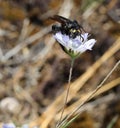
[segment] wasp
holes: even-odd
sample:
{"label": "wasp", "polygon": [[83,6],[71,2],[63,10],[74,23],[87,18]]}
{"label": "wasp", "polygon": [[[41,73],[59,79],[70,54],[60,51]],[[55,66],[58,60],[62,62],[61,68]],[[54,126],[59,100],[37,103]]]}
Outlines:
{"label": "wasp", "polygon": [[79,36],[83,39],[81,40],[84,40],[82,36],[80,35],[84,32],[82,31],[86,32],[85,31],[81,25],[80,26],[76,20],[73,20],[73,21],[66,18],[58,15],[53,15],[55,16],[51,17],[51,19],[56,21],[62,24],[61,25],[61,26],[54,25],[52,26],[52,30],[54,34],[58,32],[62,32],[60,33],[65,34],[69,36],[69,37],[74,39],[75,38],[77,37],[75,36]]}

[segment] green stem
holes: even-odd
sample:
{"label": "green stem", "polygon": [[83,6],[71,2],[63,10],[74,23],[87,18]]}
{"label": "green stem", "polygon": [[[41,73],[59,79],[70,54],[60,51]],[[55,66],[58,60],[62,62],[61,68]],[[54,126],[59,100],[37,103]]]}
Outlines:
{"label": "green stem", "polygon": [[68,86],[67,88],[65,100],[63,108],[61,114],[58,124],[57,123],[56,128],[59,128],[60,123],[61,123],[64,111],[67,103],[70,89],[71,80],[72,76],[72,72],[75,58],[72,58],[71,60],[71,64],[69,72]]}

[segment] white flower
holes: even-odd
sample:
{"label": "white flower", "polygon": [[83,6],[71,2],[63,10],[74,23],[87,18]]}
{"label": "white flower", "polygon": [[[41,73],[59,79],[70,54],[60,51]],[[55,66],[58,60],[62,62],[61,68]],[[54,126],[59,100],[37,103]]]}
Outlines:
{"label": "white flower", "polygon": [[93,39],[88,40],[89,35],[87,34],[89,33],[85,33],[78,36],[75,37],[77,38],[72,39],[74,38],[71,38],[67,35],[60,33],[62,32],[58,32],[54,34],[54,38],[66,49],[68,54],[72,56],[73,55],[74,57],[77,56],[77,55],[82,53],[86,51],[87,50],[92,50],[92,48],[94,45],[96,41],[97,40]]}
{"label": "white flower", "polygon": [[2,128],[16,128],[16,126],[12,123],[6,123],[8,124],[3,124]]}

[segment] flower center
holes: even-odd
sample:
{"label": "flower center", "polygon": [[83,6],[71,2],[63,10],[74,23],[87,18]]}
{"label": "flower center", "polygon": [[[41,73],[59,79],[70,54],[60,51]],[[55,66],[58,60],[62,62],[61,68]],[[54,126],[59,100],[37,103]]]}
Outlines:
{"label": "flower center", "polygon": [[73,41],[72,46],[74,48],[78,48],[80,46],[80,42],[76,42],[78,41],[74,42]]}

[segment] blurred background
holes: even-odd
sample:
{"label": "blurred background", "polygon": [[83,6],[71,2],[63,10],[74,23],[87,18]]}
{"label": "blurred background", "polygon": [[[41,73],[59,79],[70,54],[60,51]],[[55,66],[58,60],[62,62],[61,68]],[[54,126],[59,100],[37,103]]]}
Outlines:
{"label": "blurred background", "polygon": [[[5,123],[13,122],[17,127],[26,124],[31,128],[35,126],[42,128],[54,128],[57,121],[58,123],[61,108],[63,107],[65,94],[68,80],[70,64],[71,61],[69,56],[64,53],[56,41],[55,41],[51,32],[51,26],[56,23],[49,18],[57,14],[73,20],[77,20],[81,26],[82,25],[86,32],[90,33],[90,37],[96,39],[97,41],[92,51],[88,51],[82,54],[75,62],[73,70],[71,89],[69,96],[69,102],[66,108],[64,116],[70,114],[73,110],[79,106],[81,102],[85,100],[86,96],[95,89],[111,70],[120,59],[120,0],[41,0],[0,0],[0,123],[1,127]],[[80,111],[80,116],[72,124],[67,127],[72,128],[120,128],[120,94],[119,96],[120,88],[120,66],[119,64],[115,71],[110,75],[101,91],[91,100],[82,107]]]}

